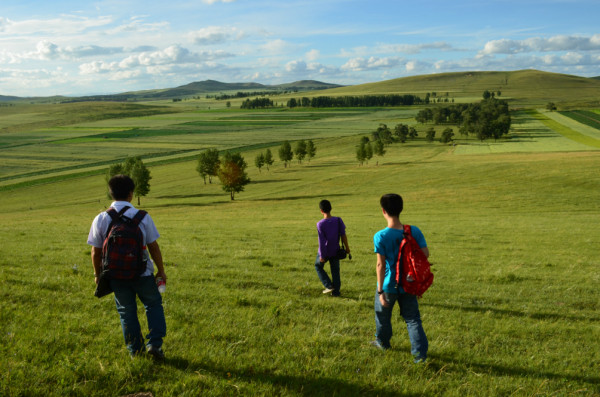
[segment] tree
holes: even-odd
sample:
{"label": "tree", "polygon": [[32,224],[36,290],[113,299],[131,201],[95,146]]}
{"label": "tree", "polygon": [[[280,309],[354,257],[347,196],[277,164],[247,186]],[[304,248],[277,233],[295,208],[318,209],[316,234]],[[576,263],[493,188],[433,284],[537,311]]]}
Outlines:
{"label": "tree", "polygon": [[492,93],[489,92],[491,91],[485,90],[482,95],[484,100],[490,99],[492,97]]}
{"label": "tree", "polygon": [[442,143],[447,143],[452,141],[454,139],[452,138],[454,135],[453,130],[450,128],[446,128],[442,133],[440,140]]}
{"label": "tree", "polygon": [[426,132],[426,140],[429,142],[433,142],[435,138],[436,132],[433,127],[430,127]]}
{"label": "tree", "polygon": [[367,163],[373,156],[373,147],[370,141],[365,146],[365,159]]}
{"label": "tree", "polygon": [[418,135],[418,134],[417,130],[413,127],[411,127],[409,128],[409,132],[408,134],[410,138],[414,140]]}
{"label": "tree", "polygon": [[280,160],[284,162],[284,168],[287,167],[288,163],[293,159],[293,151],[292,151],[290,143],[286,140],[279,149],[279,156]]}
{"label": "tree", "polygon": [[381,140],[384,144],[391,144],[393,141],[392,133],[390,129],[388,128],[386,124],[380,124],[376,131],[372,132],[373,141]]}
{"label": "tree", "polygon": [[407,138],[409,134],[409,129],[407,125],[401,124],[399,124],[395,126],[394,131],[395,135],[397,136],[401,143],[405,143]]}
{"label": "tree", "polygon": [[226,102],[226,107],[229,108],[231,107],[231,102],[229,101]]}
{"label": "tree", "polygon": [[244,186],[250,183],[250,179],[245,171],[247,165],[241,154],[237,153],[232,154],[227,151],[220,162],[220,167],[218,172],[218,176],[222,184],[222,189],[226,192],[230,193],[231,200],[234,200],[234,195],[244,190]]}
{"label": "tree", "polygon": [[366,159],[366,145],[362,140],[356,150],[356,158],[359,162],[360,165],[362,165]]}
{"label": "tree", "polygon": [[149,171],[139,156],[135,157],[128,157],[123,164],[119,163],[110,166],[107,172],[106,179],[107,181],[114,176],[120,174],[127,175],[132,178],[135,184],[134,195],[138,200],[138,207],[140,204],[140,197],[145,196],[149,193],[150,189],[149,181],[152,179]]}
{"label": "tree", "polygon": [[547,102],[546,109],[552,112],[553,111],[557,110],[557,108],[555,104],[556,103],[550,102],[548,104]]}
{"label": "tree", "polygon": [[307,142],[306,149],[306,153],[309,163],[311,159],[315,157],[317,148],[312,140],[310,140]]}
{"label": "tree", "polygon": [[268,148],[265,153],[264,158],[264,163],[267,167],[267,170],[269,170],[269,167],[274,164],[274,160],[272,156],[271,150]]}
{"label": "tree", "polygon": [[305,140],[301,140],[297,142],[295,150],[295,154],[297,159],[299,163],[302,163],[302,160],[306,157],[307,153],[307,146]]}
{"label": "tree", "polygon": [[379,141],[375,141],[373,150],[376,155],[380,157],[383,157],[386,152],[384,145],[382,141],[378,140]]}
{"label": "tree", "polygon": [[212,177],[217,176],[220,164],[219,153],[217,149],[208,149],[200,154],[198,160],[198,164],[196,169],[204,180],[204,184],[206,184],[206,178],[208,175],[209,183],[212,183]]}
{"label": "tree", "polygon": [[261,168],[265,165],[265,158],[263,153],[259,153],[255,158],[255,163],[256,167],[260,170],[258,171],[261,172]]}

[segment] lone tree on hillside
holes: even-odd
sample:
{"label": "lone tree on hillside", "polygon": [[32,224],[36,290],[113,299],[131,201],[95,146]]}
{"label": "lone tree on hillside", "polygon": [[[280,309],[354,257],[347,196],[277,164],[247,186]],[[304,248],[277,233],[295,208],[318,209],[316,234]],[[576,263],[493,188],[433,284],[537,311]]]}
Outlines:
{"label": "lone tree on hillside", "polygon": [[196,169],[204,180],[204,184],[206,184],[206,177],[208,176],[209,183],[212,183],[212,177],[217,175],[219,168],[220,162],[219,157],[219,153],[217,149],[208,149],[200,154],[198,160],[198,164]]}
{"label": "lone tree on hillside", "polygon": [[114,176],[120,174],[128,175],[135,182],[134,196],[137,197],[138,207],[140,204],[140,197],[145,196],[150,192],[150,186],[149,182],[151,178],[149,169],[144,164],[140,157],[128,157],[123,164],[119,163],[111,165],[108,170],[106,176],[107,181]]}
{"label": "lone tree on hillside", "polygon": [[295,154],[297,159],[299,163],[302,163],[302,160],[306,157],[307,153],[307,146],[305,140],[301,140],[297,142],[295,150]]}
{"label": "lone tree on hillside", "polygon": [[452,129],[448,127],[443,131],[440,140],[443,143],[448,143],[452,141],[453,139],[454,133]]}
{"label": "lone tree on hillside", "polygon": [[265,165],[265,160],[264,155],[263,153],[259,153],[255,158],[255,163],[256,167],[260,170],[258,171],[261,172],[261,168]]}
{"label": "lone tree on hillside", "polygon": [[306,153],[309,163],[311,159],[315,157],[317,148],[312,140],[310,140],[307,142],[306,149]]}
{"label": "lone tree on hillside", "polygon": [[223,157],[220,163],[220,167],[218,172],[218,176],[222,184],[222,189],[226,192],[230,193],[231,200],[234,200],[234,195],[244,190],[245,185],[250,184],[250,179],[245,171],[247,165],[241,154],[237,153],[231,154],[230,152],[226,152]]}
{"label": "lone tree on hillside", "polygon": [[433,142],[435,138],[436,132],[433,127],[430,127],[426,132],[426,140],[429,142]]}
{"label": "lone tree on hillside", "polygon": [[267,168],[268,171],[269,169],[269,167],[273,165],[274,161],[271,150],[268,148],[265,153],[264,158],[264,162]]}
{"label": "lone tree on hillside", "polygon": [[380,157],[383,157],[386,152],[383,142],[380,140],[376,140],[378,141],[375,141],[373,150],[376,155]]}
{"label": "lone tree on hillside", "polygon": [[552,112],[553,111],[557,110],[557,108],[554,102],[550,102],[546,105],[546,109]]}
{"label": "lone tree on hillside", "polygon": [[293,158],[293,152],[290,145],[289,141],[285,141],[279,149],[279,156],[280,160],[284,162],[284,168],[286,168],[288,164]]}

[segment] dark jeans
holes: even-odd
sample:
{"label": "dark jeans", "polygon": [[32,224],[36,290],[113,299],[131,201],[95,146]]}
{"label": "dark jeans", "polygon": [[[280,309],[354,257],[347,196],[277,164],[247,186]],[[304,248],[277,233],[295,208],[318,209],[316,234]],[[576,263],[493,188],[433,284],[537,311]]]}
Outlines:
{"label": "dark jeans", "polygon": [[325,263],[321,263],[319,259],[320,259],[318,253],[315,262],[315,269],[317,273],[320,280],[325,288],[329,288],[334,290],[333,295],[339,294],[341,285],[340,274],[340,264],[339,259],[335,258],[329,258],[328,261],[330,265],[331,279],[330,278],[324,269]]}
{"label": "dark jeans", "polygon": [[110,283],[114,293],[116,306],[120,317],[124,339],[130,354],[135,354],[143,350],[144,342],[137,314],[137,306],[136,295],[140,299],[144,306],[148,324],[149,332],[146,337],[148,340],[147,346],[161,347],[166,333],[166,323],[162,303],[162,299],[157,287],[154,276],[146,276],[131,280],[123,280],[111,279]]}
{"label": "dark jeans", "polygon": [[427,357],[428,345],[428,341],[422,326],[417,298],[415,295],[404,293],[399,294],[385,293],[386,300],[390,306],[386,307],[381,304],[378,293],[376,291],[374,305],[375,311],[376,331],[375,335],[377,340],[384,349],[390,348],[390,340],[393,334],[391,320],[393,307],[397,301],[400,308],[400,313],[406,323],[409,337],[411,344],[411,352],[414,357],[424,359]]}

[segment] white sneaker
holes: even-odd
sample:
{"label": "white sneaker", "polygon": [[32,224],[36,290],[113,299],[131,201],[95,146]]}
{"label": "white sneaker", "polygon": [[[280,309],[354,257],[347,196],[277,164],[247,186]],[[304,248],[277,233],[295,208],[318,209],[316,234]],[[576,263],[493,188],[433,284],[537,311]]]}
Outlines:
{"label": "white sneaker", "polygon": [[322,293],[325,294],[327,294],[332,292],[335,290],[332,288],[325,288]]}

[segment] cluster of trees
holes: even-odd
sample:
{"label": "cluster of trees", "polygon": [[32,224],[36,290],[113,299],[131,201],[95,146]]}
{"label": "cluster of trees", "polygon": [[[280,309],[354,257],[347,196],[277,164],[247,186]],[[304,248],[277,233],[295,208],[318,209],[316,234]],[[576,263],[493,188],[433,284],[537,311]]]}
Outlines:
{"label": "cluster of trees", "polygon": [[284,163],[284,168],[286,168],[290,162],[295,156],[299,163],[301,164],[304,159],[307,158],[309,162],[316,154],[317,149],[312,140],[304,141],[306,140],[299,140],[296,145],[293,151],[291,145],[288,140],[284,142],[279,149],[279,156],[280,160]]}
{"label": "cluster of trees", "polygon": [[457,104],[446,107],[428,108],[419,111],[415,118],[417,122],[425,124],[430,121],[436,124],[455,124],[461,127],[459,130],[462,135],[475,135],[478,139],[483,140],[490,138],[498,139],[509,132],[511,123],[511,119],[507,102],[490,97],[478,103],[466,104]]}
{"label": "cluster of trees", "polygon": [[240,108],[244,109],[269,108],[274,106],[273,101],[268,98],[256,98],[254,99],[246,99],[242,104]]}
{"label": "cluster of trees", "polygon": [[213,98],[217,100],[222,100],[240,98],[245,98],[253,96],[279,95],[283,92],[279,91],[255,91],[253,92],[238,92],[235,94],[225,94],[217,95],[213,96],[207,95],[206,98]]}
{"label": "cluster of trees", "polygon": [[320,96],[311,98],[303,97],[299,99],[291,98],[287,103],[287,107],[291,108],[298,107],[328,108],[333,107],[378,107],[401,106],[407,106],[424,103],[420,96],[408,95],[382,95],[348,96],[333,97],[327,96]]}
{"label": "cluster of trees", "polygon": [[274,161],[271,150],[267,149],[265,153],[259,153],[255,158],[255,164],[261,173],[261,167],[266,166],[268,171],[269,167],[274,163]]}
{"label": "cluster of trees", "polygon": [[234,200],[235,193],[243,191],[245,186],[251,181],[246,172],[247,164],[240,153],[225,152],[220,159],[218,149],[209,149],[199,154],[197,169],[205,184],[207,176],[210,184],[212,181],[212,177],[217,176],[221,182],[223,191],[230,193],[231,200]]}
{"label": "cluster of trees", "polygon": [[[121,174],[130,176],[135,184],[134,196],[137,197],[138,207],[140,204],[140,197],[148,194],[150,190],[150,186],[149,182],[151,178],[149,169],[144,164],[140,157],[136,156],[137,157],[129,157],[122,163],[117,163],[110,166],[106,175],[106,181],[108,182],[113,176]],[[107,190],[108,198],[110,195]]]}

